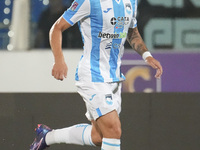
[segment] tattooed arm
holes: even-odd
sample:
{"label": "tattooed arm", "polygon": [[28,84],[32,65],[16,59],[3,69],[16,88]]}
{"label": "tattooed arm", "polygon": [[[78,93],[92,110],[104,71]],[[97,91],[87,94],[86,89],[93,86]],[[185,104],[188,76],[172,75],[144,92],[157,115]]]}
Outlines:
{"label": "tattooed arm", "polygon": [[[132,48],[133,49],[139,54],[142,56],[144,52],[147,52],[148,50],[143,40],[144,39],[142,39],[137,27],[135,28],[129,28],[127,39],[127,40]],[[151,56],[147,56],[145,61],[153,68],[157,70],[155,77],[158,78],[160,78],[162,74],[163,70],[161,65],[160,65],[159,61],[158,61],[152,57]]]}
{"label": "tattooed arm", "polygon": [[142,38],[141,37],[140,32],[139,34],[138,28],[129,28],[127,39],[127,40],[132,48],[133,49],[139,54],[142,56],[143,53],[147,51],[148,51],[148,50]]}

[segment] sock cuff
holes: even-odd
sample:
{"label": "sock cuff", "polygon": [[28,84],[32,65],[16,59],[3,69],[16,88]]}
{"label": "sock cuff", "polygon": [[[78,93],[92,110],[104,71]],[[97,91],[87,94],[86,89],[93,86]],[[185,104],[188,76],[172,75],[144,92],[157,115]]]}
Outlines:
{"label": "sock cuff", "polygon": [[105,142],[115,144],[121,144],[120,139],[107,138],[103,138],[102,141],[103,142]]}
{"label": "sock cuff", "polygon": [[92,125],[87,124],[89,125],[85,126],[84,131],[83,129],[82,137],[83,143],[84,145],[88,145],[95,146],[95,145],[92,141],[91,135]]}
{"label": "sock cuff", "polygon": [[103,138],[102,141],[102,148],[101,146],[102,150],[120,150],[120,139],[105,138]]}

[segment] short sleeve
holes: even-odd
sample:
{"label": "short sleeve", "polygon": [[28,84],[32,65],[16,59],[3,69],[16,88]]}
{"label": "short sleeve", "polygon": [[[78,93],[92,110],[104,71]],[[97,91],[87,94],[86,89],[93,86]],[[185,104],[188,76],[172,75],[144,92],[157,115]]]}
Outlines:
{"label": "short sleeve", "polygon": [[70,7],[70,8],[67,9],[62,16],[69,24],[73,26],[75,23],[79,21],[83,18],[89,16],[90,12],[90,4],[89,0],[75,0]]}
{"label": "short sleeve", "polygon": [[133,7],[135,8],[133,14],[131,21],[130,28],[134,28],[137,27],[137,21],[136,16],[137,18],[137,0],[136,0],[134,4],[131,6],[135,6]]}

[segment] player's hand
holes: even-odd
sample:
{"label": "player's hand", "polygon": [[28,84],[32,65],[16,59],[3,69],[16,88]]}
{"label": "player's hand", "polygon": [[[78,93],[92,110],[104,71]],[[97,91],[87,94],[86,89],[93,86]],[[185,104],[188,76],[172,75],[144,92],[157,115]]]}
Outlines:
{"label": "player's hand", "polygon": [[158,80],[161,76],[163,72],[162,66],[161,66],[160,62],[155,59],[152,57],[147,57],[145,61],[146,62],[153,68],[157,70],[156,71],[155,78],[158,78]]}
{"label": "player's hand", "polygon": [[58,62],[54,64],[52,71],[52,75],[55,79],[63,81],[62,80],[67,77],[68,68],[65,62]]}

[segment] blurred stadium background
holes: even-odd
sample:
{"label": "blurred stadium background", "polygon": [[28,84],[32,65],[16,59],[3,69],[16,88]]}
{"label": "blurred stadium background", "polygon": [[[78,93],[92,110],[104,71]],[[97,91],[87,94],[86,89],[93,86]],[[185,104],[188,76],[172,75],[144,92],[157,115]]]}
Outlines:
{"label": "blurred stadium background", "polygon": [[[122,149],[148,150],[198,150],[200,146],[199,142],[200,136],[200,120],[199,116],[200,110],[200,48],[200,0],[138,0],[138,27],[142,36],[150,51],[163,65],[164,71],[162,78],[159,81],[154,78],[155,71],[145,64],[137,54],[130,50],[130,46],[126,43],[125,53],[122,59],[122,71],[125,75],[127,79],[123,86],[123,95],[124,102],[122,108],[124,108],[121,117],[123,122],[122,124],[124,129]],[[9,150],[16,149],[27,149],[34,136],[32,129],[39,123],[44,123],[56,128],[67,126],[80,121],[87,122],[84,118],[84,108],[80,96],[76,94],[76,88],[74,85],[74,77],[76,66],[82,53],[82,44],[77,44],[81,39],[74,38],[75,34],[69,34],[65,42],[76,43],[75,46],[69,45],[63,49],[69,69],[68,78],[62,82],[56,81],[51,75],[51,69],[54,62],[52,53],[50,49],[45,47],[35,47],[35,41],[39,19],[42,12],[49,6],[49,0],[0,0],[0,126],[3,132],[0,136],[1,149]],[[72,0],[62,0],[67,7],[71,6]],[[60,145],[49,149],[66,149],[66,145]],[[67,148],[73,150],[81,148],[74,146],[68,146]],[[77,111],[73,112],[70,106],[76,106]],[[69,116],[69,111],[74,113],[74,116]],[[46,108],[46,103],[52,104]],[[21,140],[21,139],[24,135],[27,139]],[[87,147],[82,149],[96,149]]]}

